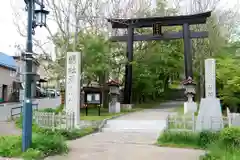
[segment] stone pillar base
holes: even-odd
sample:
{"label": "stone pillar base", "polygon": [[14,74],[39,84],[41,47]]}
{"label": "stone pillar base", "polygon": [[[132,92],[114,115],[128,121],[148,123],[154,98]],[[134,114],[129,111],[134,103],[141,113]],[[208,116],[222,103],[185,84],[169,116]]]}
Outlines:
{"label": "stone pillar base", "polygon": [[111,103],[109,103],[109,113],[120,113],[121,112],[120,108],[120,104],[121,103],[117,102],[113,104]]}
{"label": "stone pillar base", "polygon": [[134,104],[121,104],[121,108],[125,110],[131,110],[133,105]]}
{"label": "stone pillar base", "polygon": [[191,114],[196,112],[197,110],[197,104],[194,102],[184,102],[184,114]]}
{"label": "stone pillar base", "polygon": [[207,130],[218,131],[224,128],[221,108],[220,103],[220,99],[216,98],[202,98],[200,104],[196,125],[196,130],[199,131]]}

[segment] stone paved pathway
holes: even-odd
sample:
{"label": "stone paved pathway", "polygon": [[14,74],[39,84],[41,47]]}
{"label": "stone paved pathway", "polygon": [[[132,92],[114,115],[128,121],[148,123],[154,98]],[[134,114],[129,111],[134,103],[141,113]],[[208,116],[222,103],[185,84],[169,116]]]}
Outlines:
{"label": "stone paved pathway", "polygon": [[15,122],[1,122],[0,120],[0,136],[15,135],[19,135],[21,134],[21,130],[16,128],[16,127],[14,123]]}
{"label": "stone paved pathway", "polygon": [[[92,160],[96,159],[101,160],[147,160],[145,159],[154,160],[198,160],[200,155],[205,152],[199,150],[183,149],[170,148],[162,147],[158,147],[154,145],[161,129],[163,126],[159,126],[159,131],[153,130],[150,132],[145,132],[142,130],[137,129],[136,132],[132,131],[120,130],[112,130],[112,125],[109,130],[103,130],[103,132],[96,133],[73,141],[69,141],[70,151],[68,155],[62,156],[47,157],[46,160]],[[169,109],[175,106],[179,106],[179,103],[166,103],[161,105],[161,109],[151,109],[145,110],[141,112],[134,113],[120,117],[114,121],[119,121],[123,120],[126,125],[126,121],[138,123],[138,121],[147,121],[151,120],[164,121],[166,117],[169,113]],[[142,126],[144,126],[145,122]]]}

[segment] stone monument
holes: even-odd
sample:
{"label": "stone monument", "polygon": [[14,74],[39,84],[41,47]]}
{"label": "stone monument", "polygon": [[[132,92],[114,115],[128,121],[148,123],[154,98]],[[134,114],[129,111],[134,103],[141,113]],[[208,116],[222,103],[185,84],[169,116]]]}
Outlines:
{"label": "stone monument", "polygon": [[187,102],[184,102],[184,114],[194,114],[197,110],[197,106],[196,102],[193,101],[193,98],[196,92],[195,89],[196,84],[194,83],[192,78],[191,77],[187,77],[189,78],[185,80],[184,79],[183,84],[185,88],[186,89],[185,94],[187,97]]}
{"label": "stone monument", "polygon": [[205,130],[212,130],[217,131],[222,129],[223,127],[222,111],[221,110],[220,99],[216,98],[216,73],[215,68],[216,64],[215,63],[215,59],[206,59],[205,62],[205,93],[206,97],[201,99],[198,115],[196,125],[196,130],[200,131]]}
{"label": "stone monument", "polygon": [[118,101],[118,97],[120,93],[119,92],[119,83],[115,81],[110,81],[109,83],[108,81],[109,91],[110,98],[109,107],[109,113],[119,113],[121,111],[120,108],[120,103]]}
{"label": "stone monument", "polygon": [[66,108],[65,108],[66,113],[73,114],[74,114],[74,124],[77,128],[79,126],[80,122],[80,81],[81,77],[80,65],[80,58],[81,56],[79,52],[68,52],[67,55],[67,60],[66,58],[67,63],[66,82],[66,92],[65,96],[66,96],[65,100]]}

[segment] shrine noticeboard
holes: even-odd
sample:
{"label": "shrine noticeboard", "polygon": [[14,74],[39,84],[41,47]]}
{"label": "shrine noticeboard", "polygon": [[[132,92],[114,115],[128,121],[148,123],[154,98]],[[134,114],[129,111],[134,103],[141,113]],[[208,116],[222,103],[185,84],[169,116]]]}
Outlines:
{"label": "shrine noticeboard", "polygon": [[75,115],[75,116],[79,117],[80,107],[80,77],[81,73],[80,68],[80,58],[81,56],[79,52],[68,52],[67,54],[66,79],[66,91],[65,93],[66,97],[65,101],[66,105],[66,112],[74,113]]}

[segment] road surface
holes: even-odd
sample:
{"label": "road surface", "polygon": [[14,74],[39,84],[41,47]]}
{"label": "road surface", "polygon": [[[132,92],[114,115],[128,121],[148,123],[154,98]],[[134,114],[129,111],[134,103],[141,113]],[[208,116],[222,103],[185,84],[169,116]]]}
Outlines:
{"label": "road surface", "polygon": [[204,154],[204,151],[199,150],[158,147],[154,144],[156,141],[165,124],[160,122],[165,122],[165,119],[168,114],[170,114],[170,110],[175,107],[179,107],[181,105],[178,103],[173,102],[169,103],[165,103],[160,106],[159,109],[149,109],[139,112],[129,114],[118,118],[113,120],[109,120],[105,126],[102,132],[97,133],[72,141],[68,142],[70,149],[69,154],[64,156],[55,156],[46,158],[46,160],[92,160],[96,159],[101,160],[147,160],[145,159],[154,160],[198,160],[200,155]]}
{"label": "road surface", "polygon": [[[47,98],[41,99],[37,99],[33,100],[33,104],[38,104],[38,108],[40,109],[47,108],[55,108],[60,105],[61,101],[60,97],[56,97],[58,98],[50,98],[52,99]],[[8,103],[10,104],[0,105],[0,121],[6,121],[10,118],[11,114],[11,108],[18,107],[22,105],[19,103]],[[12,112],[16,113],[19,113],[20,111],[20,109],[17,109]]]}

